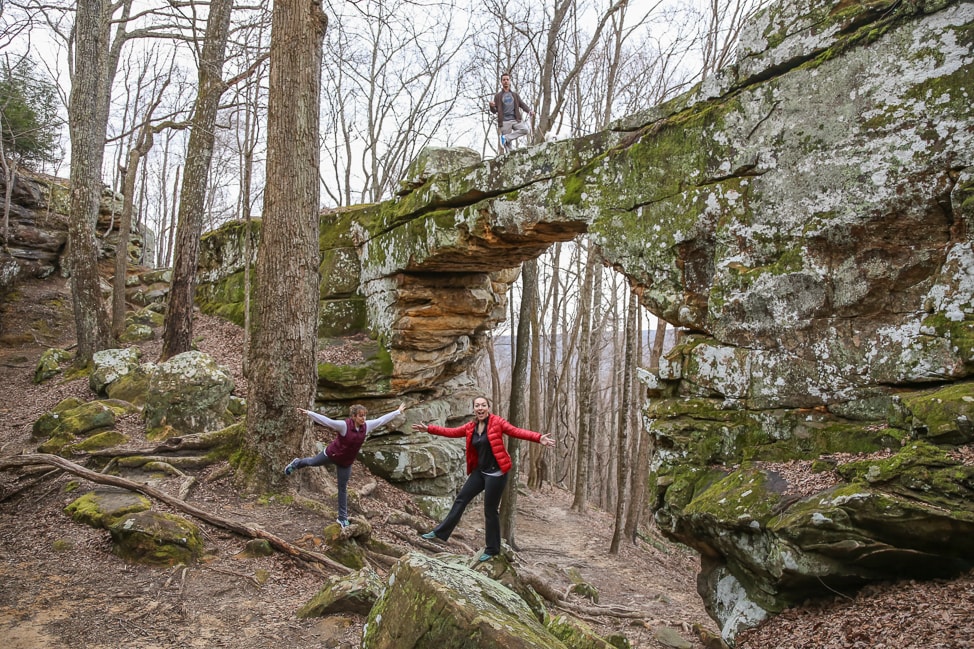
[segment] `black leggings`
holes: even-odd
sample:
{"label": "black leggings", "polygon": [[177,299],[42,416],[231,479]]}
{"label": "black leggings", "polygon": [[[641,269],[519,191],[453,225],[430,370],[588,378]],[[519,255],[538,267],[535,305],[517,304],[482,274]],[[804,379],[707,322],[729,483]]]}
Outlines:
{"label": "black leggings", "polygon": [[501,540],[499,514],[499,505],[507,480],[507,474],[496,476],[485,475],[480,470],[474,470],[468,477],[458,494],[447,517],[433,530],[437,537],[444,540],[448,540],[459,522],[468,504],[480,493],[484,492],[485,537],[486,543],[485,554],[495,555],[500,553],[500,544]]}

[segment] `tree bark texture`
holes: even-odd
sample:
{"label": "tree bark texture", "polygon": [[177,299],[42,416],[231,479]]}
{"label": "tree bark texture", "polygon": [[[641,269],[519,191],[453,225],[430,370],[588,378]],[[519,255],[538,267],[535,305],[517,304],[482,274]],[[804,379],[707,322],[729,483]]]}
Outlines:
{"label": "tree bark texture", "polygon": [[[522,265],[522,292],[519,312],[510,400],[510,423],[522,428],[528,427],[529,364],[531,343],[531,326],[532,316],[536,308],[537,282],[537,260],[529,260]],[[500,510],[502,536],[512,547],[516,549],[516,512],[520,465],[520,440],[508,437],[507,444],[512,463]]]}
{"label": "tree bark texture", "polygon": [[77,7],[75,29],[75,68],[69,104],[69,129],[71,144],[70,182],[71,190],[68,238],[71,285],[77,341],[75,363],[80,366],[88,364],[95,352],[107,347],[110,341],[108,315],[102,303],[98,269],[98,246],[95,231],[102,188],[101,169],[104,155],[106,123],[99,110],[91,110],[105,101],[101,96],[108,92],[107,73],[110,7],[106,0],[80,0]]}
{"label": "tree bark texture", "polygon": [[312,0],[281,0],[274,3],[270,55],[267,175],[265,187],[262,231],[255,268],[254,330],[250,342],[247,448],[247,480],[251,488],[264,489],[281,481],[285,464],[302,446],[308,419],[295,408],[311,408],[317,383],[316,357],[320,275],[319,220],[319,102],[323,36],[327,21],[320,4]]}
{"label": "tree bark texture", "polygon": [[616,451],[618,463],[616,508],[613,535],[610,546],[610,554],[617,554],[624,532],[627,509],[630,505],[629,483],[632,463],[630,458],[631,448],[629,437],[633,422],[632,402],[634,397],[635,369],[638,357],[636,352],[637,344],[637,336],[641,334],[637,329],[638,296],[631,291],[625,321],[624,367],[621,389],[621,402]]}
{"label": "tree bark texture", "polygon": [[173,273],[165,319],[162,353],[162,360],[190,350],[192,341],[192,318],[207,185],[212,156],[219,103],[225,87],[222,74],[233,2],[229,0],[212,0],[199,69],[199,87],[187,153],[178,213]]}
{"label": "tree bark texture", "polygon": [[595,253],[594,248],[590,242],[587,259],[584,265],[584,277],[579,301],[580,327],[578,390],[578,437],[576,461],[576,471],[572,507],[573,511],[584,512],[587,508],[589,480],[589,465],[591,445],[592,383],[593,364],[591,358],[593,277],[595,270]]}

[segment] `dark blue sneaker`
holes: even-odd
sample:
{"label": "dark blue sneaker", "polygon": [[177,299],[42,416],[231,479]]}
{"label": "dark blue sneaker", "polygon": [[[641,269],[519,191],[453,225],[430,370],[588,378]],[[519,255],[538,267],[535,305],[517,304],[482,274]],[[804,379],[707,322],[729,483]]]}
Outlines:
{"label": "dark blue sneaker", "polygon": [[284,473],[286,476],[290,476],[296,468],[296,464],[299,460],[299,458],[295,458],[284,468]]}

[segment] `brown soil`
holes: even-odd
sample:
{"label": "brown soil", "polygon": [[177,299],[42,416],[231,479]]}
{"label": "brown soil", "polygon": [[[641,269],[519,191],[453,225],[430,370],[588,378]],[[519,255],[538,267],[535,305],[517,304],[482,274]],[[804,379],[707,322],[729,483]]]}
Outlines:
{"label": "brown soil", "polygon": [[[159,569],[124,563],[112,554],[108,532],[73,522],[62,509],[94,486],[56,469],[0,472],[0,638],[5,649],[213,647],[358,647],[364,618],[350,614],[300,620],[295,613],[335,571],[280,555],[248,560],[238,556],[248,540],[201,522],[210,557],[198,565]],[[564,593],[570,585],[570,570],[599,590],[599,605],[640,612],[638,619],[602,615],[586,617],[600,633],[623,633],[636,648],[663,648],[654,632],[670,626],[695,647],[703,646],[690,628],[697,623],[714,630],[695,591],[696,558],[689,550],[662,540],[654,531],[636,546],[625,544],[618,556],[608,555],[613,518],[605,512],[572,513],[569,494],[548,485],[538,492],[523,490],[519,499],[518,534],[520,560]],[[862,594],[787,612],[745,638],[742,647],[966,647],[974,632],[974,574],[952,582],[883,586]],[[85,380],[55,379],[39,387],[31,381],[39,354],[48,347],[70,345],[73,331],[67,289],[62,281],[28,282],[0,306],[0,457],[33,451],[38,443],[29,436],[34,420],[68,395],[93,398]],[[290,498],[259,499],[237,493],[223,464],[204,470],[187,501],[221,516],[255,524],[296,545],[316,550],[334,516],[333,478],[322,470],[324,492],[316,490],[306,475],[292,481],[293,495],[322,502],[322,508],[297,506]],[[392,511],[418,512],[407,494],[372,476],[357,462],[351,483],[353,516],[369,522],[378,538],[411,551],[430,551],[414,544],[417,531],[386,521]],[[241,343],[238,329],[202,316],[195,327],[202,348],[234,373],[239,392],[246,392],[239,370]],[[483,538],[482,518],[473,506],[445,551],[478,554]],[[140,435],[140,421],[133,416],[120,424],[129,435]],[[143,346],[146,361],[158,357],[158,341]],[[368,496],[354,497],[373,481],[378,487]],[[592,608],[593,603],[572,594],[571,603]],[[175,489],[177,485],[164,480],[156,486]]]}

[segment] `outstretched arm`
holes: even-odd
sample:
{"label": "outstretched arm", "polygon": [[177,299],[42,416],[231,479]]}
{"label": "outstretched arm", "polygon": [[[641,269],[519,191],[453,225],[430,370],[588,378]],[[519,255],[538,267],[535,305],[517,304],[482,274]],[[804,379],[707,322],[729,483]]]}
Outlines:
{"label": "outstretched arm", "polygon": [[432,425],[428,425],[424,423],[412,424],[412,431],[425,432],[436,435],[454,438],[462,437],[466,436],[466,429],[470,424],[465,425],[457,428],[448,428]]}
{"label": "outstretched arm", "polygon": [[377,419],[366,421],[367,433],[386,424],[398,416],[401,415],[406,408],[405,401],[397,409]]}
{"label": "outstretched arm", "polygon": [[335,430],[341,435],[345,435],[347,431],[347,427],[344,420],[335,420],[315,412],[300,408],[297,409],[308,416],[313,419],[312,420],[321,425],[326,426]]}

